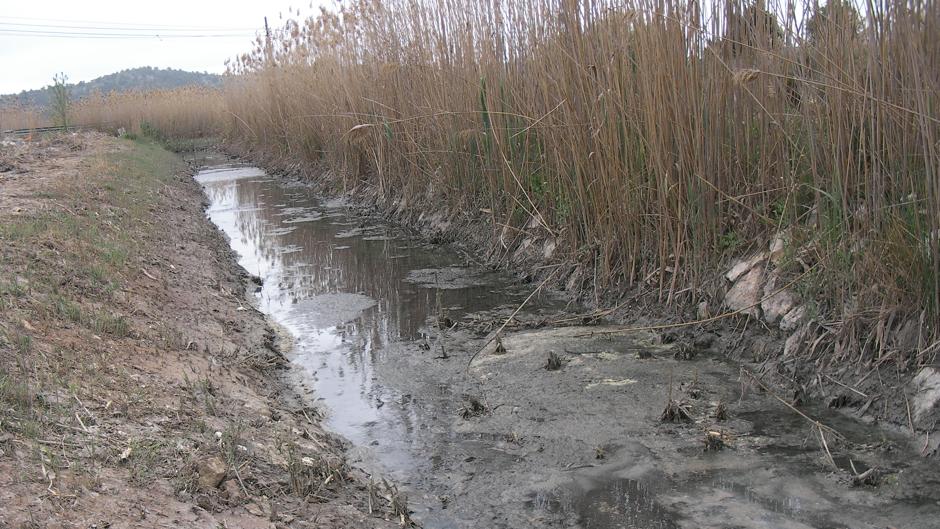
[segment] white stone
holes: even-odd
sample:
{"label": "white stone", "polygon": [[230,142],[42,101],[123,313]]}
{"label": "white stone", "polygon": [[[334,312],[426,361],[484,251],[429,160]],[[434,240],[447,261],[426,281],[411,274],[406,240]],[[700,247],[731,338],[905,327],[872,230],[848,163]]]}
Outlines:
{"label": "white stone", "polygon": [[913,379],[910,384],[914,392],[913,405],[914,422],[920,423],[940,402],[940,369],[932,367],[924,367]]}
{"label": "white stone", "polygon": [[727,272],[725,276],[730,282],[734,282],[744,274],[749,271],[757,265],[763,262],[767,257],[767,253],[759,253],[748,259],[739,261]]}
{"label": "white stone", "polygon": [[739,277],[746,272],[751,268],[749,262],[745,260],[740,260],[727,272],[725,276],[729,281],[734,282]]}
{"label": "white stone", "polygon": [[774,274],[764,287],[763,294],[764,298],[761,303],[761,308],[765,320],[769,323],[774,324],[793,309],[796,302],[794,295],[788,290],[782,290],[773,295],[777,288],[777,276]]}
{"label": "white stone", "polygon": [[781,319],[779,325],[782,330],[787,331],[793,330],[802,323],[805,315],[806,309],[804,305],[800,305],[787,312]]}
{"label": "white stone", "polygon": [[759,266],[753,268],[737,281],[727,293],[724,300],[726,306],[732,310],[741,312],[754,317],[758,317],[758,308],[761,297],[763,276],[764,268]]}
{"label": "white stone", "polygon": [[779,264],[785,252],[786,247],[789,241],[789,232],[779,232],[770,243],[769,250],[769,257],[772,263]]}
{"label": "white stone", "polygon": [[554,238],[551,238],[546,240],[543,246],[543,257],[546,261],[551,258],[556,248],[557,244]]}

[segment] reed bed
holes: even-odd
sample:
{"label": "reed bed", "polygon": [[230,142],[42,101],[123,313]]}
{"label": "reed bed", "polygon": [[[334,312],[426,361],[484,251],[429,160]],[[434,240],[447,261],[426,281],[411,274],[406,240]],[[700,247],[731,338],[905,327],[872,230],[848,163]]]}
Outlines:
{"label": "reed bed", "polygon": [[692,304],[720,295],[716,273],[733,259],[765,249],[776,238],[786,241],[784,258],[776,267],[783,283],[795,278],[797,291],[812,313],[839,337],[834,350],[840,358],[884,353],[885,336],[906,321],[920,322],[920,345],[937,338],[940,313],[940,5],[935,2],[889,0],[862,4],[831,0],[826,5],[781,1],[579,0],[353,0],[314,16],[294,18],[232,63],[222,99],[209,92],[117,96],[86,105],[86,121],[130,127],[147,121],[168,135],[207,134],[221,129],[228,140],[269,158],[320,167],[339,189],[374,188],[382,199],[489,218],[496,239],[501,230],[555,240],[564,256],[580,261],[596,293],[643,287],[667,303]]}
{"label": "reed bed", "polygon": [[6,104],[8,105],[0,105],[0,132],[7,130],[27,129],[44,126],[48,121],[39,108],[23,105]]}
{"label": "reed bed", "polygon": [[[934,337],[940,304],[940,117],[940,8],[936,2],[890,1],[857,5],[834,0],[823,6],[814,3],[651,0],[385,1],[357,0],[307,19],[288,21],[272,40],[259,39],[256,48],[230,65],[234,75],[225,89],[227,135],[273,157],[327,165],[341,187],[375,186],[384,197],[490,215],[495,230],[508,225],[553,237],[594,272],[598,290],[650,285],[665,302],[694,303],[709,296],[709,280],[727,259],[761,249],[779,233],[790,242],[781,272],[800,277],[799,292],[819,315],[833,315],[848,343],[909,318],[917,318]],[[878,349],[878,340],[863,342],[865,350]]]}
{"label": "reed bed", "polygon": [[221,132],[224,108],[221,93],[218,89],[203,87],[187,87],[169,90],[118,92],[105,95],[99,94],[85,98],[73,104],[71,110],[71,122],[84,126],[115,132],[121,129],[131,134],[154,136],[158,138],[200,138],[218,136]]}

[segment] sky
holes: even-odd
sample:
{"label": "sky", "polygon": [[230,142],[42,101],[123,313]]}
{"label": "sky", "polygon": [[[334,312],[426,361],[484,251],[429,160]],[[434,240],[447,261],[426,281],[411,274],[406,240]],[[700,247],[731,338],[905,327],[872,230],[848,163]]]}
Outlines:
{"label": "sky", "polygon": [[223,73],[225,60],[250,50],[255,36],[263,33],[265,15],[273,29],[281,25],[293,6],[305,16],[313,12],[312,8],[327,2],[320,0],[241,0],[161,0],[154,2],[51,0],[0,0],[0,95],[49,86],[55,73],[64,72],[71,82],[86,81],[125,69],[146,66]]}

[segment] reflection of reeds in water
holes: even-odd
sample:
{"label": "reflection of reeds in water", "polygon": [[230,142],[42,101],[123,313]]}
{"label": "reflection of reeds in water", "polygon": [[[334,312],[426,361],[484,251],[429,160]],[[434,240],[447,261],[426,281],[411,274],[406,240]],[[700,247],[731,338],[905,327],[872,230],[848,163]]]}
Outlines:
{"label": "reflection of reeds in water", "polygon": [[[292,223],[286,221],[316,213],[322,214],[315,200],[295,195],[298,190],[282,188],[278,183],[241,179],[234,183],[224,183],[210,189],[215,199],[234,206],[234,223],[242,239],[251,246],[253,254],[264,270],[276,270],[276,289],[270,283],[265,295],[275,296],[278,303],[291,304],[323,294],[339,293],[361,293],[376,300],[376,305],[338,330],[354,350],[365,352],[380,350],[389,340],[417,338],[419,330],[437,310],[446,311],[445,305],[471,306],[470,297],[478,293],[479,289],[455,290],[429,290],[401,283],[409,270],[449,264],[447,255],[438,252],[428,253],[420,249],[401,249],[413,243],[397,239],[365,241],[359,237],[335,238],[351,228],[348,217],[324,217],[317,221]],[[388,259],[390,254],[401,258]],[[436,307],[431,300],[432,295],[437,303]]]}

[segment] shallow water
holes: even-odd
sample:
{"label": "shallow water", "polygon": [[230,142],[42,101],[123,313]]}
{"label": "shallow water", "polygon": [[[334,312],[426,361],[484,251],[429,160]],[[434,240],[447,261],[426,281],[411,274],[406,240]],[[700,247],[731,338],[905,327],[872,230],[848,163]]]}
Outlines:
{"label": "shallow water", "polygon": [[[472,321],[502,321],[534,288],[506,276],[467,265],[455,251],[425,243],[398,227],[352,215],[339,203],[320,200],[301,184],[277,181],[252,167],[230,165],[206,168],[196,176],[209,198],[208,217],[226,233],[244,268],[263,280],[257,295],[259,309],[290,331],[296,343],[291,356],[299,384],[322,402],[327,412],[327,427],[351,441],[350,459],[370,472],[390,477],[405,487],[416,519],[428,528],[513,527],[655,528],[692,527],[877,527],[898,519],[897,527],[933,527],[926,517],[940,514],[934,492],[908,506],[879,497],[872,491],[850,491],[817,464],[818,451],[806,446],[806,425],[755,395],[740,396],[738,420],[726,426],[742,436],[733,449],[717,454],[702,454],[700,425],[685,427],[662,426],[656,420],[668,387],[683,377],[701,382],[715,400],[733,401],[735,367],[708,360],[676,363],[666,347],[653,345],[652,336],[583,339],[565,331],[534,331],[506,337],[511,354],[482,356],[472,369],[465,368],[467,359],[485,343],[483,334],[470,331]],[[491,409],[484,417],[465,419],[458,415],[468,395],[481,398]],[[548,295],[538,298],[524,313],[536,317],[552,314],[564,304]],[[565,368],[556,374],[540,368],[549,349],[565,354]],[[858,430],[858,437],[877,437],[861,427],[840,423],[846,431]],[[460,326],[442,330],[436,322],[442,314]],[[652,360],[635,360],[640,348],[655,353]]]}

